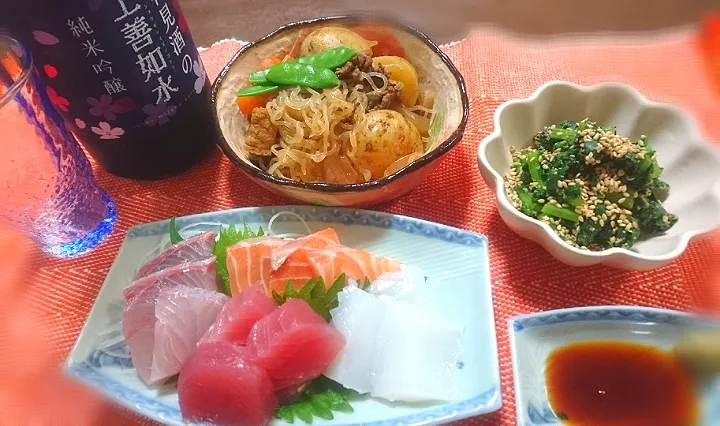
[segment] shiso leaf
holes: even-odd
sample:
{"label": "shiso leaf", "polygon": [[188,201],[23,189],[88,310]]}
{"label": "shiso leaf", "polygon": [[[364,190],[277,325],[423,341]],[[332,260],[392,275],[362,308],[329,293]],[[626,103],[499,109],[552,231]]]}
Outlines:
{"label": "shiso leaf", "polygon": [[326,289],[325,283],[322,277],[313,278],[309,280],[298,290],[290,279],[286,284],[284,292],[282,295],[273,292],[273,298],[276,304],[281,305],[287,301],[294,298],[303,300],[317,313],[327,321],[331,320],[330,310],[334,309],[338,304],[338,293],[344,288],[346,281],[346,277],[344,273],[336,279],[330,287]]}
{"label": "shiso leaf", "polygon": [[237,228],[231,223],[228,228],[224,229],[219,232],[219,237],[215,244],[213,252],[216,257],[216,272],[221,284],[220,290],[227,295],[231,295],[228,270],[227,267],[227,248],[230,246],[247,239],[260,237],[264,235],[264,232],[260,226],[257,232],[253,232],[246,223],[241,230]]}
{"label": "shiso leaf", "polygon": [[184,240],[183,239],[182,237],[179,233],[176,226],[176,218],[173,216],[170,220],[169,227],[169,231],[170,241],[172,245],[174,245]]}
{"label": "shiso leaf", "polygon": [[333,412],[352,412],[354,411],[350,403],[349,398],[356,393],[323,376],[321,376],[311,382],[303,392],[298,400],[292,403],[279,406],[276,410],[274,414],[276,418],[284,420],[289,423],[294,423],[295,417],[307,424],[312,424],[314,417],[330,420],[334,418]]}

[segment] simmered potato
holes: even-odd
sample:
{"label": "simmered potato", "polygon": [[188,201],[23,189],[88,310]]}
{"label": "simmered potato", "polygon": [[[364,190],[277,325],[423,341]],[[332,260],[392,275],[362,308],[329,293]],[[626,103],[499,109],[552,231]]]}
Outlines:
{"label": "simmered potato", "polygon": [[356,33],[346,28],[330,26],[317,29],[309,34],[303,41],[301,45],[301,55],[306,56],[322,52],[334,48],[344,46],[363,53],[371,54],[374,43],[366,40]]}
{"label": "simmered potato", "polygon": [[390,79],[400,82],[403,86],[399,93],[402,103],[407,107],[412,107],[416,105],[419,94],[419,82],[417,73],[413,65],[403,58],[395,56],[380,56],[373,59],[373,64],[383,66]]}
{"label": "simmered potato", "polygon": [[362,166],[370,170],[373,179],[382,178],[387,168],[399,159],[412,153],[423,151],[423,145],[419,131],[398,112],[391,110],[375,110],[367,114],[359,127],[354,131],[358,144],[358,150],[357,157]]}

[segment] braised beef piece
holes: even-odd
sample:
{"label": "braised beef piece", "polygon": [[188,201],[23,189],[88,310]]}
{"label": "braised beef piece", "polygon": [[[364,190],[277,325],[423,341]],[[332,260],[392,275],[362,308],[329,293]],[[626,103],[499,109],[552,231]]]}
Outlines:
{"label": "braised beef piece", "polygon": [[250,154],[263,157],[272,155],[271,148],[275,142],[278,131],[278,127],[271,122],[269,112],[263,107],[257,107],[253,109],[245,139],[246,149]]}
{"label": "braised beef piece", "polygon": [[[373,91],[372,86],[365,80],[361,76],[361,72],[379,72],[387,75],[382,66],[377,66],[373,65],[371,56],[361,52],[360,54],[348,62],[336,71],[337,76],[351,87],[358,85],[363,85],[363,90],[368,96],[368,110],[371,111],[377,109],[388,109],[395,104],[400,102],[398,91],[394,83],[390,82],[384,90],[380,92]],[[378,80],[377,85],[381,85]]]}

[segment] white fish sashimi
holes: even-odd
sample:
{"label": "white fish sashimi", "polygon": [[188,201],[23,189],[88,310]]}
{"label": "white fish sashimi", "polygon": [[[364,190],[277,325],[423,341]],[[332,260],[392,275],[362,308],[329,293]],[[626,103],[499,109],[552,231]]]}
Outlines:
{"label": "white fish sashimi", "polygon": [[215,321],[224,304],[229,298],[224,294],[203,289],[185,286],[180,286],[161,290],[155,308],[154,343],[150,382],[157,382],[178,373],[185,362],[195,350],[199,341]]}
{"label": "white fish sashimi", "polygon": [[345,338],[346,344],[324,375],[348,388],[361,393],[368,393],[373,389],[370,381],[373,367],[373,355],[380,325],[388,309],[388,305],[375,296],[364,291],[351,284],[338,294],[338,307],[331,311],[332,319],[331,323]]}
{"label": "white fish sashimi", "polygon": [[372,389],[371,395],[391,401],[417,402],[426,401],[443,401],[452,400],[457,397],[456,377],[456,365],[461,351],[462,325],[449,320],[435,312],[429,312],[410,303],[400,301],[392,304],[382,322],[378,332],[371,379]]}

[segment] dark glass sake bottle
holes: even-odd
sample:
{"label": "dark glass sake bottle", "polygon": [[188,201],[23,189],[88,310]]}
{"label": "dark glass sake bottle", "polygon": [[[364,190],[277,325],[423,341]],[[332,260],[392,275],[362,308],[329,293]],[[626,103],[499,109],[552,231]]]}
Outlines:
{"label": "dark glass sake bottle", "polygon": [[216,133],[210,106],[210,84],[177,0],[19,0],[2,6],[0,24],[22,39],[32,52],[36,66],[46,85],[50,98],[89,153],[102,168],[115,175],[137,179],[160,179],[183,172],[201,160],[216,143]]}

